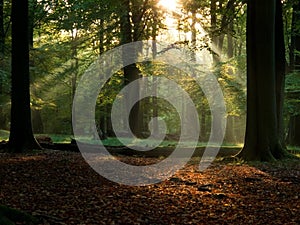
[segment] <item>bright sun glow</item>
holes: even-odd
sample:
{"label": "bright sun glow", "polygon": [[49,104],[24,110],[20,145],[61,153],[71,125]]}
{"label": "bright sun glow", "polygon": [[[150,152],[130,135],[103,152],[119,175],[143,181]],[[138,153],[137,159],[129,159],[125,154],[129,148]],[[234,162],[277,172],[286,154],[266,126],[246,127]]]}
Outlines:
{"label": "bright sun glow", "polygon": [[177,0],[160,0],[159,3],[159,5],[165,8],[170,11],[175,11],[177,7],[178,3],[177,4]]}

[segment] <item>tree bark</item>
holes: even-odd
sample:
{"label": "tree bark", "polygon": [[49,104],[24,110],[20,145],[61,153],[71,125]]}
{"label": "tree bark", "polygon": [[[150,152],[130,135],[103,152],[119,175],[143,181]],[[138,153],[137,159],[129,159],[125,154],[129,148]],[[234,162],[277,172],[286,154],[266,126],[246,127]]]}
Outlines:
{"label": "tree bark", "polygon": [[217,27],[217,13],[216,15],[217,5],[216,6],[217,1],[215,0],[211,0],[210,9],[211,21],[211,38],[213,46],[213,63],[216,64],[220,61],[218,53],[214,51],[215,47],[216,49],[218,45],[218,38],[216,33]]}
{"label": "tree bark", "polygon": [[281,0],[276,0],[275,28],[275,65],[276,97],[276,101],[277,125],[279,142],[282,147],[277,150],[279,151],[273,151],[272,153],[277,159],[285,157],[286,154],[284,121],[283,118],[284,97],[285,77],[286,69],[285,46],[284,35],[283,20],[282,5]]}
{"label": "tree bark", "polygon": [[[0,60],[1,62],[3,58],[4,60],[5,50],[5,37],[4,20],[4,7],[3,3],[4,4],[3,0],[0,0]],[[3,107],[4,106],[0,105],[0,128],[3,129],[5,128],[4,122],[5,120],[3,117]],[[3,79],[0,79],[0,95],[4,94],[3,93]]]}
{"label": "tree bark", "polygon": [[300,115],[293,115],[295,116],[291,116],[290,118],[288,130],[287,142],[289,145],[296,146],[300,146]]}
{"label": "tree bark", "polygon": [[[158,104],[157,97],[152,97],[152,108],[153,126],[153,131],[154,135],[159,134],[158,119]],[[156,33],[157,33],[155,25],[153,26],[152,39],[153,39],[152,46],[153,56],[153,60],[155,60],[157,56],[157,50],[156,37]],[[153,96],[157,96],[158,82],[156,75],[152,74],[152,93],[155,95]]]}
{"label": "tree bark", "polygon": [[[99,128],[103,135],[103,137],[106,137],[107,135],[107,115],[108,107],[107,102],[103,107],[102,113],[100,114],[99,123]],[[104,33],[104,28],[105,30],[104,24],[104,20],[102,19],[100,19],[99,26],[99,55],[102,55],[104,52],[105,51],[104,46],[104,38],[105,40]]]}
{"label": "tree bark", "polygon": [[235,126],[234,122],[235,120],[235,116],[233,116],[229,115],[228,117],[227,115],[227,123],[226,128],[225,139],[224,137],[225,142],[231,143],[235,143],[237,142],[235,134]]}
{"label": "tree bark", "polygon": [[233,40],[232,33],[234,28],[233,27],[233,22],[232,22],[228,25],[227,38],[227,56],[229,59],[233,57],[234,55],[234,51]]}
{"label": "tree bark", "polygon": [[248,1],[247,18],[247,116],[245,142],[243,149],[237,156],[247,160],[270,161],[274,160],[277,156],[277,152],[281,152],[282,148],[279,141],[278,128],[278,119],[276,103],[276,84],[275,61],[275,24],[276,0],[252,0]]}
{"label": "tree bark", "polygon": [[29,46],[28,23],[28,0],[18,1],[20,0],[13,0],[12,3],[12,77],[11,81],[12,85],[11,92],[11,122],[9,142],[9,147],[12,152],[21,152],[32,149],[39,149],[40,147],[33,135],[31,120],[30,98],[29,66]]}
{"label": "tree bark", "polygon": [[29,34],[28,32],[29,40],[29,45],[31,49],[33,48],[34,40],[34,25],[35,21],[34,20],[35,16],[35,12],[37,4],[37,0],[30,0],[29,5],[29,7],[28,11],[29,9],[28,22],[28,26]]}
{"label": "tree bark", "polygon": [[201,110],[200,114],[201,112],[200,123],[200,141],[204,141],[203,142],[207,141],[207,129],[206,122],[207,124],[206,119],[206,114],[207,114],[205,109],[203,104]]}
{"label": "tree bark", "polygon": [[3,57],[5,48],[5,37],[4,20],[4,11],[2,10],[4,10],[3,6],[4,8],[3,0],[0,0],[0,57]]}
{"label": "tree bark", "polygon": [[192,56],[191,58],[192,62],[196,63],[196,54],[197,40],[197,36],[196,21],[197,23],[196,18],[196,11],[193,9],[191,13],[192,13],[192,17],[191,32],[191,38]]}
{"label": "tree bark", "polygon": [[42,121],[41,110],[39,109],[33,109],[32,112],[32,123],[33,131],[38,134],[43,134],[44,132],[43,119]]}
{"label": "tree bark", "polygon": [[[121,44],[125,44],[133,42],[133,37],[131,21],[131,16],[130,0],[123,0],[124,10],[123,14],[121,18]],[[129,58],[128,53],[129,52],[123,51],[123,59],[124,65],[126,65],[123,69],[124,73],[124,84],[125,86],[130,83],[140,78],[140,72],[135,63],[132,64],[128,66],[126,62]],[[128,109],[126,110],[130,110],[129,117],[129,125],[132,132],[137,138],[141,135],[140,116],[140,102],[138,102],[130,109],[132,110]],[[132,96],[139,96],[139,88],[136,90],[131,90],[129,94],[128,93],[128,98],[132,98]],[[129,57],[133,57],[135,56],[131,56]],[[132,55],[132,53],[129,54]]]}

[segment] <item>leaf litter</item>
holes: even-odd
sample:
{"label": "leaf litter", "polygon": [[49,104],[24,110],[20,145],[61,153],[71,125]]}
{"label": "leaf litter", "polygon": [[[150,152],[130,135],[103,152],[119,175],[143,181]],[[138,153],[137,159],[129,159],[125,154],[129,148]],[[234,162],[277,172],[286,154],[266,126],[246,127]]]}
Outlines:
{"label": "leaf litter", "polygon": [[[149,224],[153,225],[180,224],[300,224],[300,165],[298,160],[274,164],[267,163],[245,164],[227,164],[220,162],[214,162],[206,171],[198,171],[198,164],[193,160],[169,179],[157,184],[136,187],[122,185],[109,181],[98,174],[87,164],[79,153],[56,151],[48,151],[15,155],[4,153],[0,153],[0,204],[22,210],[31,214],[38,218],[41,224],[82,225],[103,224]],[[161,159],[126,156],[119,156],[121,161],[137,165],[153,164]]]}

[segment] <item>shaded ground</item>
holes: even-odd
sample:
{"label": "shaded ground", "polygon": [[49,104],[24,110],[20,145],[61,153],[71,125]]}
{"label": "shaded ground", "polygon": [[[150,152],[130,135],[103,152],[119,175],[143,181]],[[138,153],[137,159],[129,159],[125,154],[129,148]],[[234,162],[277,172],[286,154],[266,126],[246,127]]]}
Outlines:
{"label": "shaded ground", "polygon": [[[48,151],[19,155],[0,153],[0,204],[23,210],[38,217],[42,224],[155,224],[277,224],[300,224],[300,166],[299,161],[292,161],[274,164],[265,164],[261,163],[254,166],[233,164],[225,164],[221,162],[216,162],[204,172],[199,172],[197,158],[193,159],[187,166],[167,181],[153,185],[141,187],[133,187],[116,184],[104,179],[90,168],[78,152]],[[122,156],[122,161],[136,165],[154,163],[159,159],[128,156]]]}

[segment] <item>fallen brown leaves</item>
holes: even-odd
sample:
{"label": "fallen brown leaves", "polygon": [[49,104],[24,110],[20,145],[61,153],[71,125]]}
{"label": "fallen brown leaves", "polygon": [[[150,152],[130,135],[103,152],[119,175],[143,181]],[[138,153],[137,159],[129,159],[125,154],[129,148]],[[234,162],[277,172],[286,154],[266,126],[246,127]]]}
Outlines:
{"label": "fallen brown leaves", "polygon": [[[299,162],[288,162],[280,164],[258,164],[254,166],[244,165],[216,163],[203,172],[197,171],[198,162],[192,162],[167,181],[153,185],[141,187],[126,186],[113,183],[103,178],[91,169],[83,159],[79,153],[71,153],[56,151],[47,151],[38,153],[18,155],[0,154],[0,204],[20,209],[35,215],[39,218],[42,224],[152,224],[291,224],[300,224],[300,167]],[[154,159],[123,157],[123,161],[137,164],[148,160],[152,163],[160,159]]]}

